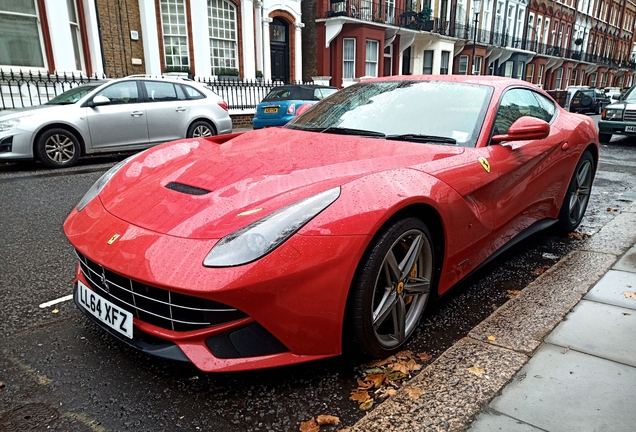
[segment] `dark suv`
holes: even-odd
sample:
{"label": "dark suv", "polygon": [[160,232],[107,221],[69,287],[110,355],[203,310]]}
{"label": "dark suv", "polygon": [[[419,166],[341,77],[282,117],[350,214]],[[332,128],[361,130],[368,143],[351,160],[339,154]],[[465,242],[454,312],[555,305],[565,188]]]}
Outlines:
{"label": "dark suv", "polygon": [[605,106],[611,103],[611,99],[603,92],[597,89],[581,89],[575,93],[570,103],[570,111],[576,113],[581,113],[592,112],[595,114],[599,114]]}

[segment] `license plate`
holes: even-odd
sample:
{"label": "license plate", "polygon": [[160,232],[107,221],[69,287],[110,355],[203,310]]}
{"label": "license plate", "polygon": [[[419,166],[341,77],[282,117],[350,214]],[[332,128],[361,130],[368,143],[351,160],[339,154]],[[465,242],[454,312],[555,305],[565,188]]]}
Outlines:
{"label": "license plate", "polygon": [[573,99],[572,104],[579,104],[579,100],[574,100]]}
{"label": "license plate", "polygon": [[278,107],[273,107],[275,108],[264,108],[264,113],[269,114],[274,114],[278,112]]}
{"label": "license plate", "polygon": [[100,296],[90,289],[79,280],[77,289],[78,303],[87,311],[107,326],[131,339],[133,338],[133,317],[131,313],[122,309]]}
{"label": "license plate", "polygon": [[628,132],[636,132],[636,126],[625,126],[625,131]]}

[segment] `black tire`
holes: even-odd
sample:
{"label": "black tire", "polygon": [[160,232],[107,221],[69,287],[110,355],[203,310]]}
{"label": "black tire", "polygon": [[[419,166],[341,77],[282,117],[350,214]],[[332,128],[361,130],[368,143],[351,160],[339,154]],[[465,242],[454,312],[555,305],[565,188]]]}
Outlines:
{"label": "black tire", "polygon": [[594,110],[595,111],[593,111],[595,115],[596,115],[600,114],[601,108],[601,106],[599,105],[597,105]]}
{"label": "black tire", "polygon": [[59,128],[52,128],[42,133],[37,140],[35,147],[35,155],[42,163],[48,167],[54,168],[69,167],[75,165],[79,158],[81,152],[81,148],[77,137],[71,132],[65,129]]}
{"label": "black tire", "polygon": [[209,123],[205,121],[200,120],[192,123],[188,129],[186,137],[188,138],[192,138],[207,137],[216,135],[215,128]]}
{"label": "black tire", "polygon": [[612,134],[603,133],[599,133],[599,141],[603,143],[609,143],[611,139],[612,135]]}
{"label": "black tire", "polygon": [[356,354],[378,358],[384,358],[399,351],[417,327],[431,295],[436,292],[434,271],[435,267],[435,258],[432,238],[428,229],[422,221],[414,217],[408,217],[398,220],[379,232],[369,246],[360,263],[352,285],[349,299],[345,332],[345,337],[351,341]]}
{"label": "black tire", "polygon": [[579,225],[583,218],[589,201],[595,171],[593,158],[590,152],[586,150],[582,155],[577,164],[567,190],[559,213],[557,227],[560,232],[567,233],[574,231]]}

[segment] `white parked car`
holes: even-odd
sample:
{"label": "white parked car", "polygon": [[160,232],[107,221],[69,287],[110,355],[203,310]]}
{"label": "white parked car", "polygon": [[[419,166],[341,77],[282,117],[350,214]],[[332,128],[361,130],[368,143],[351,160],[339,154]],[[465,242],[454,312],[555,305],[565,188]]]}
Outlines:
{"label": "white parked car", "polygon": [[232,123],[226,102],[207,87],[196,82],[188,80],[135,76],[114,80],[93,82],[76,87],[61,94],[43,105],[0,112],[0,161],[37,159],[48,167],[66,167],[74,165],[81,155],[129,150],[143,149],[157,144],[182,138],[201,137],[232,132]]}

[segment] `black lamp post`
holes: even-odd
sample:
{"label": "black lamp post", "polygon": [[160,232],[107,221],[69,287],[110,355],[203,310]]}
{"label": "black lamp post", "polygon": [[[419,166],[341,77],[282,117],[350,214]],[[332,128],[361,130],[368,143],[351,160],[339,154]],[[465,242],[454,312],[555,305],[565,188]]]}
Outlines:
{"label": "black lamp post", "polygon": [[475,68],[475,54],[477,34],[478,28],[479,12],[479,8],[481,0],[472,0],[474,7],[474,34],[472,50],[471,64],[472,68],[472,74],[477,74]]}

